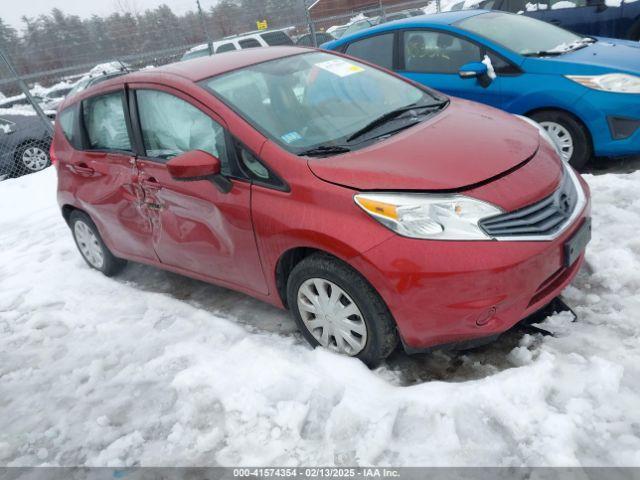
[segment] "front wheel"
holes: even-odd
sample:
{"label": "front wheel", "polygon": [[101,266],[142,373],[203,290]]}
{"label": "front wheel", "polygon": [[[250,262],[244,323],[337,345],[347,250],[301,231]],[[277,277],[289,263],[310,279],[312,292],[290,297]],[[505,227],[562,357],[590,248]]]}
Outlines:
{"label": "front wheel", "polygon": [[392,353],[399,341],[394,321],[388,309],[378,294],[360,274],[347,265],[332,257],[322,254],[315,254],[304,259],[294,268],[289,277],[287,287],[287,298],[289,307],[300,330],[307,341],[313,346],[321,346],[337,353],[358,358],[370,366],[375,366]]}
{"label": "front wheel", "polygon": [[592,157],[593,152],[590,137],[585,127],[577,120],[569,114],[559,111],[543,111],[532,114],[531,118],[540,124],[548,133],[559,149],[563,160],[567,162],[577,170],[581,170],[588,164]]}
{"label": "front wheel", "polygon": [[112,276],[119,272],[126,265],[126,261],[118,258],[114,256],[104,243],[95,225],[88,215],[80,211],[75,211],[71,214],[69,222],[76,245],[86,263],[92,268],[100,271],[107,276]]}

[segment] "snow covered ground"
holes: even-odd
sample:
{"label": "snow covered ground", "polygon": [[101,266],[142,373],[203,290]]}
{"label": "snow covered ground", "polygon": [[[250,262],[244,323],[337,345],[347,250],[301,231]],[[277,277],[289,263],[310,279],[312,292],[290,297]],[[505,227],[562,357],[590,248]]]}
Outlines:
{"label": "snow covered ground", "polygon": [[543,326],[556,333],[556,338],[509,333],[493,345],[465,354],[441,353],[411,357],[398,352],[383,367],[371,372],[357,361],[310,348],[300,339],[288,315],[240,294],[139,265],[130,265],[120,277],[111,280],[88,268],[79,256],[55,203],[55,173],[54,169],[0,183],[0,465],[306,465],[640,465],[640,196],[640,174],[587,176],[593,191],[594,238],[588,252],[588,264],[564,296],[581,317],[575,324],[566,313],[549,318]]}

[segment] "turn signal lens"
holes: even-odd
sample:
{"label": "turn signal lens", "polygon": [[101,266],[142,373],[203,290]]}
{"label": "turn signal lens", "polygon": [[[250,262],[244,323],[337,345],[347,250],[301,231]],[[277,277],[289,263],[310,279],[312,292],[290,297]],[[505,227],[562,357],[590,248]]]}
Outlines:
{"label": "turn signal lens", "polygon": [[386,203],[368,198],[356,198],[356,202],[365,210],[374,215],[380,215],[394,220],[398,219],[397,211],[397,207],[395,205]]}

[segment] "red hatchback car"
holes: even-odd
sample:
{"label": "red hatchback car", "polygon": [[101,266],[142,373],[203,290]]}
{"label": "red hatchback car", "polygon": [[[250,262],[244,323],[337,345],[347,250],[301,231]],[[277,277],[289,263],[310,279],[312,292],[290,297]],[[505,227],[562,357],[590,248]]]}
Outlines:
{"label": "red hatchback car", "polygon": [[512,115],[460,99],[450,98],[368,64],[339,55],[293,47],[274,47],[227,53],[118,77],[91,88],[65,102],[58,117],[51,155],[58,169],[58,200],[81,254],[90,266],[112,276],[129,260],[149,264],[240,291],[291,311],[307,341],[375,364],[391,353],[400,340],[409,353],[436,346],[497,336],[549,303],[577,275],[590,234],[588,185],[563,162],[542,129]]}

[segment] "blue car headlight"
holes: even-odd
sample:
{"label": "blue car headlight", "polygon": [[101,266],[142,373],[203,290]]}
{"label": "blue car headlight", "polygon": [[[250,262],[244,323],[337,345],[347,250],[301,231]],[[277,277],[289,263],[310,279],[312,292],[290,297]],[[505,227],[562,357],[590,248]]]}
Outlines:
{"label": "blue car headlight", "polygon": [[595,75],[568,75],[565,77],[588,88],[615,93],[640,94],[640,77],[632,75],[620,73],[611,73],[613,74]]}

